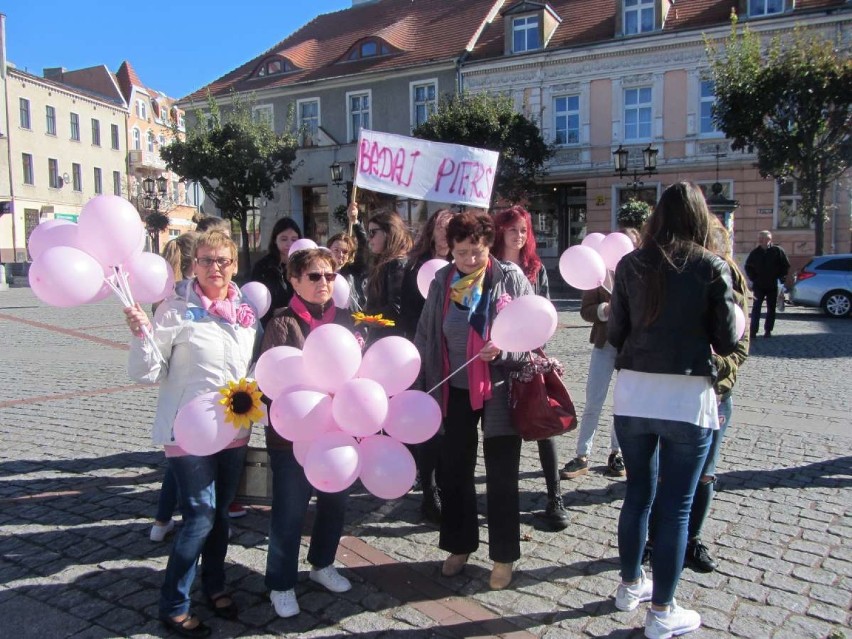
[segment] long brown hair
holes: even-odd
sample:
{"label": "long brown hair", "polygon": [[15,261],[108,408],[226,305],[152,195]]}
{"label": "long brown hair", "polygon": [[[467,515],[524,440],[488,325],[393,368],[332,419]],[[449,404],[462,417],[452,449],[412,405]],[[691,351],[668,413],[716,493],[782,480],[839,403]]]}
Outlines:
{"label": "long brown hair", "polygon": [[433,239],[435,228],[441,220],[452,217],[454,214],[450,209],[440,209],[433,213],[428,219],[421,229],[409,253],[409,266],[413,268],[422,260],[431,259],[437,257],[434,252],[436,247]]}
{"label": "long brown hair", "polygon": [[378,226],[385,234],[385,246],[381,253],[373,256],[373,261],[370,269],[367,293],[368,300],[381,300],[384,293],[384,268],[390,262],[397,259],[406,257],[412,246],[412,240],[410,234],[400,216],[394,211],[384,211],[374,214],[369,220],[368,225]]}
{"label": "long brown hair", "polygon": [[642,230],[641,245],[648,260],[643,277],[647,287],[647,304],[644,322],[649,326],[659,315],[665,302],[665,284],[668,271],[682,272],[691,259],[706,254],[713,245],[710,231],[712,215],[707,207],[703,192],[691,182],[679,182],[667,187]]}

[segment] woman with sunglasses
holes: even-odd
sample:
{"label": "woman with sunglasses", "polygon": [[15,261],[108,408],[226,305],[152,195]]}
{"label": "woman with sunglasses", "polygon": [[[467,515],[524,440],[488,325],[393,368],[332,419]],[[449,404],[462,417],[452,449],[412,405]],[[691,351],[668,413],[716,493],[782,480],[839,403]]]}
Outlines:
{"label": "woman with sunglasses", "polygon": [[[190,594],[200,556],[202,571],[202,587],[209,605],[217,616],[231,620],[236,619],[239,608],[225,586],[224,562],[228,547],[229,529],[228,507],[236,494],[244,465],[249,430],[239,429],[235,438],[224,450],[205,456],[188,455],[174,440],[173,428],[177,412],[194,398],[216,391],[248,375],[259,326],[254,309],[231,280],[237,272],[237,248],[231,239],[220,231],[209,231],[198,236],[193,250],[194,278],[177,282],[174,295],[159,305],[152,324],[139,304],[124,309],[127,322],[134,337],[131,343],[128,370],[134,380],[145,383],[159,383],[159,393],[153,429],[153,443],[164,446],[170,469],[177,484],[178,504],[184,522],[176,534],[169,558],[159,599],[159,615],[163,623],[178,634],[189,637],[207,637],[212,630],[190,612]],[[143,336],[146,330],[150,331],[165,360],[162,364]]]}
{"label": "woman with sunglasses", "polygon": [[[296,616],[300,611],[295,593],[302,530],[309,502],[315,491],[294,455],[292,442],[282,438],[273,428],[266,426],[266,438],[273,478],[269,542],[265,583],[271,592],[270,597],[277,615],[284,618]],[[332,300],[336,264],[330,252],[323,248],[296,251],[291,255],[287,267],[287,276],[294,293],[287,308],[279,310],[267,326],[259,352],[279,346],[303,348],[306,338],[313,329],[329,323],[338,324],[355,331],[349,310],[337,309]],[[347,592],[351,587],[350,582],[336,570],[333,564],[343,527],[348,492],[328,493],[317,491],[316,511],[307,558],[312,567],[309,578],[333,593]]]}
{"label": "woman with sunglasses", "polygon": [[261,318],[261,323],[265,327],[277,309],[286,307],[293,293],[286,276],[286,268],[291,245],[297,240],[303,238],[302,233],[296,221],[289,217],[284,217],[277,220],[272,229],[267,255],[256,262],[251,272],[250,281],[257,281],[263,284],[269,289],[272,299],[270,307],[266,314]]}
{"label": "woman with sunglasses", "polygon": [[412,245],[411,236],[399,215],[391,210],[373,214],[369,221],[367,229],[369,250],[372,255],[372,264],[368,274],[365,314],[369,315],[381,314],[383,318],[394,322],[394,327],[372,326],[368,335],[368,344],[388,335],[404,335],[401,314],[403,282],[408,253]]}
{"label": "woman with sunglasses", "polygon": [[330,249],[337,265],[337,271],[348,281],[350,288],[350,311],[361,311],[366,301],[365,283],[367,270],[369,262],[369,253],[366,229],[358,221],[358,211],[357,204],[352,203],[346,211],[351,225],[352,235],[345,233],[339,233],[328,239],[326,246]]}

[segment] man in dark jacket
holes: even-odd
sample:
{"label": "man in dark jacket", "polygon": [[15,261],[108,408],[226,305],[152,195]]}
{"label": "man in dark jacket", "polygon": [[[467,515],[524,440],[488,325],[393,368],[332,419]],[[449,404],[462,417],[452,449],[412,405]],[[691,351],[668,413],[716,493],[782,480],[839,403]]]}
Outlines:
{"label": "man in dark jacket", "polygon": [[789,270],[790,263],[783,249],[773,244],[771,232],[764,230],[759,233],[759,244],[749,255],[745,264],[746,275],[751,280],[754,299],[751,316],[750,331],[750,337],[754,338],[758,334],[762,303],[766,300],[767,314],[764,326],[765,336],[769,338],[774,327],[779,282],[783,282]]}

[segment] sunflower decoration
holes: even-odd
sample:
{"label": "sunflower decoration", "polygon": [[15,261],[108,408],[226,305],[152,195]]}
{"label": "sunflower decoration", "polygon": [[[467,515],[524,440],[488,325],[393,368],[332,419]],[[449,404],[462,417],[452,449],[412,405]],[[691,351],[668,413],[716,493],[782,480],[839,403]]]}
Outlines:
{"label": "sunflower decoration", "polygon": [[219,390],[224,397],[218,401],[225,407],[225,421],[232,423],[235,428],[250,428],[252,422],[257,422],[261,420],[264,414],[262,409],[261,398],[262,394],[256,382],[242,378],[237,382],[229,381],[228,386]]}
{"label": "sunflower decoration", "polygon": [[371,315],[367,315],[362,312],[357,312],[352,314],[356,326],[363,324],[370,326],[391,327],[395,326],[395,321],[390,319],[383,318],[383,314]]}

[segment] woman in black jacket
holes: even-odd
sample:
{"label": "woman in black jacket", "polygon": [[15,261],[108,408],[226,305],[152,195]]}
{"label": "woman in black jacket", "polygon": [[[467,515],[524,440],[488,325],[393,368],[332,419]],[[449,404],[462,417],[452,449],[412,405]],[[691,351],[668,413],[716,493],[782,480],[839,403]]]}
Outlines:
{"label": "woman in black jacket", "polygon": [[[718,422],[716,397],[712,386],[717,374],[711,353],[726,356],[737,347],[731,274],[726,263],[711,252],[711,218],[702,193],[694,184],[681,182],[667,188],[643,230],[641,248],[622,258],[616,269],[608,325],[608,341],[619,350],[615,365],[619,371],[613,395],[615,426],[627,470],[626,493],[619,520],[618,537],[622,581],[616,595],[616,608],[631,611],[644,601],[652,601],[645,620],[646,637],[668,637],[685,633],[700,627],[699,613],[679,607],[674,600],[687,541],[687,526],[693,495]],[[653,582],[645,576],[641,563],[652,502],[659,517],[652,562]]]}
{"label": "woman in black jacket", "polygon": [[264,328],[277,309],[286,307],[291,299],[293,292],[286,276],[286,269],[290,247],[294,242],[302,237],[302,232],[298,225],[292,218],[284,217],[277,220],[273,228],[269,244],[268,253],[255,264],[251,271],[250,281],[257,281],[262,283],[269,289],[272,300],[270,308],[261,320]]}
{"label": "woman in black jacket", "polygon": [[369,272],[366,290],[367,296],[364,312],[368,315],[382,315],[383,319],[392,321],[394,326],[371,325],[367,339],[368,345],[383,337],[394,335],[404,335],[401,317],[402,291],[407,255],[412,245],[411,236],[399,215],[391,210],[373,214],[367,225],[368,245],[373,258]]}

